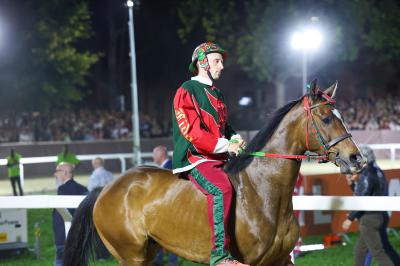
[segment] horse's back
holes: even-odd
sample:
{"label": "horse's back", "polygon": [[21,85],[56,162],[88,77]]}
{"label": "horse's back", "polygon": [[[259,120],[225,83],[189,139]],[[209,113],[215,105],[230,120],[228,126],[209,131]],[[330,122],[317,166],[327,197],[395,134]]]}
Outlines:
{"label": "horse's back", "polygon": [[[172,171],[156,167],[146,166],[131,169],[124,173],[110,184],[103,189],[96,203],[95,209],[95,213],[100,212],[100,208],[105,209],[113,210],[121,213],[128,205],[130,210],[136,210],[136,208],[143,209],[148,202],[161,196],[175,183],[180,184],[182,186],[184,182],[178,182],[180,181],[177,176],[172,174]],[[111,216],[111,213],[106,214]]]}
{"label": "horse's back", "polygon": [[[184,242],[197,240],[201,243],[211,243],[210,234],[208,225],[206,197],[188,180],[181,179],[169,170],[153,167],[139,167],[126,172],[103,190],[96,203],[94,210],[94,220],[101,237],[114,242],[122,243],[121,238],[130,237],[125,241],[146,241],[150,237],[168,249],[179,248],[183,246]],[[191,259],[198,260],[197,256],[203,257],[208,255],[210,246]],[[187,235],[181,233],[193,231],[193,237],[190,241]],[[186,251],[182,248],[181,250],[172,250],[178,254]]]}

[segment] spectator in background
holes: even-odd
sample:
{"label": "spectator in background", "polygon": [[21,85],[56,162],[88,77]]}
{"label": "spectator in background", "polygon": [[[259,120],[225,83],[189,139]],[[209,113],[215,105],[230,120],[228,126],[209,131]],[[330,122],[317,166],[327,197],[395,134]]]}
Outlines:
{"label": "spectator in background", "polygon": [[7,163],[8,176],[10,180],[12,187],[13,191],[13,195],[15,196],[19,195],[17,193],[16,186],[18,186],[20,196],[23,196],[23,190],[21,185],[20,176],[20,163],[21,155],[15,152],[13,148],[10,151],[10,155],[6,157]]}
{"label": "spectator in background", "polygon": [[[359,223],[359,229],[360,233],[358,241],[354,249],[355,263],[356,266],[365,266],[366,260],[368,264],[368,250],[371,254],[373,259],[377,261],[379,266],[400,265],[400,259],[398,255],[394,250],[390,244],[387,237],[386,229],[388,222],[388,216],[387,212],[366,211],[352,211],[344,222],[342,226],[345,231],[349,229],[354,219],[358,219]],[[373,151],[369,146],[360,146],[361,153],[367,158],[367,166],[362,171],[360,175],[355,175],[347,177],[348,183],[356,196],[387,196],[387,181],[383,172],[376,163]]]}
{"label": "spectator in background", "polygon": [[[159,166],[163,168],[172,170],[172,162],[170,158],[169,160],[167,149],[165,146],[161,145],[156,147],[153,150],[153,161]],[[174,254],[169,252],[168,257],[168,266],[177,266],[178,264],[178,257]],[[157,266],[163,265],[163,260],[164,254],[163,249],[161,249],[154,260],[154,265]]]}
{"label": "spectator in background", "polygon": [[170,158],[169,160],[167,149],[165,146],[161,145],[159,145],[153,149],[153,161],[159,166],[166,169],[172,169],[172,162]]}
{"label": "spectator in background", "polygon": [[[104,168],[104,159],[99,157],[96,157],[96,158],[92,160],[93,171],[89,179],[88,188],[89,191],[91,191],[98,187],[103,187],[114,179],[113,174],[109,171]],[[100,260],[104,260],[110,256],[110,254],[107,249],[101,241],[95,250],[96,258]]]}
{"label": "spectator in background", "polygon": [[[87,194],[88,191],[86,187],[76,182],[73,178],[73,174],[74,166],[68,163],[63,162],[57,165],[56,169],[54,174],[58,181],[61,185],[57,188],[57,195],[82,195]],[[56,250],[55,266],[62,266],[62,258],[64,251],[64,247],[66,236],[64,221],[62,217],[58,211],[54,209],[52,214],[53,222],[53,228],[54,238]],[[73,216],[75,210],[73,209],[67,209]]]}
{"label": "spectator in background", "polygon": [[98,157],[94,159],[93,158],[92,165],[94,170],[91,175],[89,179],[88,188],[89,191],[91,191],[97,187],[103,187],[114,179],[113,174],[109,171],[104,168],[104,159]]}
{"label": "spectator in background", "polygon": [[67,163],[75,167],[80,163],[79,158],[78,160],[76,156],[74,153],[70,152],[67,144],[64,145],[64,150],[60,153],[57,156],[57,164],[66,163]]}

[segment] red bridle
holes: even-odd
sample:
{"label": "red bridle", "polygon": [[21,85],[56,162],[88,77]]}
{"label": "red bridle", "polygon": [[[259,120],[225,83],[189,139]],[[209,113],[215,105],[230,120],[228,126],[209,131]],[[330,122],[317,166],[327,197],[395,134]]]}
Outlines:
{"label": "red bridle", "polygon": [[[330,96],[321,91],[316,92],[326,100],[314,105],[310,106],[309,100],[309,96],[304,96],[303,101],[303,107],[306,112],[307,116],[306,135],[306,146],[307,150],[305,155],[297,155],[277,154],[261,152],[253,152],[249,153],[249,155],[261,157],[278,158],[297,159],[299,160],[304,159],[311,160],[315,160],[321,163],[329,162],[328,154],[336,152],[329,152],[330,148],[334,146],[338,143],[347,138],[352,137],[351,133],[345,132],[347,133],[334,139],[327,143],[321,134],[318,128],[312,115],[312,110],[319,107],[323,105],[332,105],[336,102]],[[324,155],[316,154],[318,155],[312,155],[309,150],[309,123],[311,123],[316,139],[320,141],[321,147],[324,151]]]}

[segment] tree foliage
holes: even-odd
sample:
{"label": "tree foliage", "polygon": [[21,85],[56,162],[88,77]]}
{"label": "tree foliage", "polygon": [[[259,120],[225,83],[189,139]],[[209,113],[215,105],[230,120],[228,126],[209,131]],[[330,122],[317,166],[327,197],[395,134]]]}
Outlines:
{"label": "tree foliage", "polygon": [[330,61],[345,62],[356,62],[362,64],[371,64],[392,62],[398,60],[400,51],[400,4],[393,0],[376,1],[362,0],[336,1],[330,0],[310,1],[278,0],[249,0],[245,1],[231,0],[222,1],[204,0],[184,0],[177,11],[182,25],[178,33],[183,42],[199,34],[208,40],[216,40],[226,47],[230,54],[230,59],[251,77],[261,81],[281,81],[299,71],[300,64],[293,64],[294,52],[290,51],[289,40],[291,32],[309,22],[311,17],[318,17],[317,26],[323,28],[325,33],[325,52],[318,58],[319,64],[323,65]]}
{"label": "tree foliage", "polygon": [[24,93],[27,104],[32,108],[45,108],[49,106],[66,106],[72,103],[80,101],[85,94],[84,87],[86,83],[85,78],[91,66],[99,60],[100,54],[91,52],[85,45],[85,41],[92,36],[92,30],[90,22],[90,14],[87,1],[81,1],[54,0],[55,1],[32,1],[33,18],[30,24],[26,26],[26,31],[25,40],[29,48],[26,52],[26,59],[21,70],[23,78],[16,86]]}

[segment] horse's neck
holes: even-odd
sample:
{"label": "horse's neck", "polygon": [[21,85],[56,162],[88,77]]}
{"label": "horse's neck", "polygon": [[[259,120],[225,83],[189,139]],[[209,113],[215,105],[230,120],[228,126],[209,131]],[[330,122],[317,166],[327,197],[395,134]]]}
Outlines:
{"label": "horse's neck", "polygon": [[[299,173],[301,163],[297,160],[291,159],[258,158],[254,158],[252,162],[241,174],[241,181],[244,189],[242,190],[244,197],[251,201],[261,201],[266,202],[272,199],[289,199],[292,194],[297,177]],[[305,127],[299,125],[299,120],[302,113],[301,107],[294,107],[282,120],[276,131],[263,149],[264,152],[289,155],[300,154],[304,153],[305,149],[302,138],[301,141],[297,136],[302,134],[298,131]]]}

